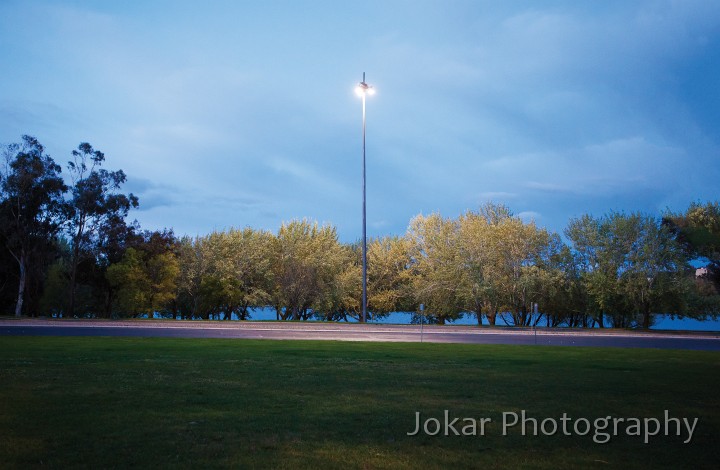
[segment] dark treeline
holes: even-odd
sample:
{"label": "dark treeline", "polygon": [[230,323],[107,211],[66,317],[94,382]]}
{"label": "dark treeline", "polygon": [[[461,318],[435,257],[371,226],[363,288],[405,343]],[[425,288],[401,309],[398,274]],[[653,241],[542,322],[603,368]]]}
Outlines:
{"label": "dark treeline", "polygon": [[[125,173],[102,168],[106,156],[85,142],[72,152],[65,174],[35,138],[24,136],[21,143],[4,146],[0,183],[0,313],[14,315],[106,318],[160,316],[188,319],[250,319],[253,308],[274,308],[280,320],[320,319],[334,321],[359,319],[361,292],[361,257],[359,244],[340,244],[334,227],[304,220],[284,223],[276,233],[248,228],[215,232],[197,238],[177,238],[172,230],[143,231],[136,222],[127,222],[129,212],[140,204],[134,195],[122,193]],[[692,203],[684,213],[666,213],[661,217],[638,213],[609,213],[600,217],[586,215],[569,221],[563,237],[515,217],[506,206],[489,204],[454,219],[435,214],[414,217],[405,236],[374,239],[368,245],[368,301],[371,318],[381,318],[394,311],[417,312],[421,303],[428,321],[443,324],[468,316],[494,324],[588,327],[650,327],[657,313],[696,318],[717,317],[720,307],[720,207],[718,202]]]}

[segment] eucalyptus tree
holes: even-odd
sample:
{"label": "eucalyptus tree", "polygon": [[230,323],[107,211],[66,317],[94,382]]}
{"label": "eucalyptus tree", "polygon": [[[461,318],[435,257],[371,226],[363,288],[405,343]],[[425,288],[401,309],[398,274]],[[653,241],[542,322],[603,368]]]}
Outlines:
{"label": "eucalyptus tree", "polygon": [[[0,312],[4,313],[13,311],[17,297],[17,291],[15,283],[17,276],[17,262],[5,247],[1,228],[0,230]],[[0,207],[2,207],[3,202],[0,202]]]}
{"label": "eucalyptus tree", "polygon": [[8,251],[17,264],[18,284],[15,306],[15,316],[22,315],[29,272],[32,266],[40,264],[40,255],[48,250],[60,229],[65,206],[62,196],[67,189],[61,176],[61,168],[46,154],[43,146],[33,137],[24,135],[21,143],[7,145],[3,152],[4,161],[0,176],[0,235]]}
{"label": "eucalyptus tree", "polygon": [[73,160],[67,163],[71,182],[71,197],[68,203],[67,231],[70,237],[72,252],[70,263],[69,303],[67,313],[70,317],[75,314],[75,303],[78,265],[84,259],[90,259],[94,262],[94,250],[103,229],[114,228],[119,221],[123,223],[130,209],[138,207],[138,198],[131,193],[126,195],[118,191],[127,178],[122,170],[110,171],[100,168],[105,159],[105,155],[92,147],[89,143],[82,143],[72,153]]}

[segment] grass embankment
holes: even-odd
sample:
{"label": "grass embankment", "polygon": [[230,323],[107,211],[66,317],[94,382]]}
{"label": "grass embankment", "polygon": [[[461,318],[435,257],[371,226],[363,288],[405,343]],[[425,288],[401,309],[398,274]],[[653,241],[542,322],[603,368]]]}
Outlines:
{"label": "grass embankment", "polygon": [[[718,441],[720,434],[720,355],[713,352],[440,344],[402,344],[165,339],[0,337],[0,467],[108,468],[117,467],[422,468],[720,468]],[[593,443],[593,432],[586,436],[521,436],[519,426],[502,436],[502,413],[524,410],[534,418],[586,417],[662,417],[665,409],[674,417],[700,418],[689,445],[682,442],[689,436],[651,437],[647,445],[639,436],[618,435],[605,444]],[[483,436],[406,436],[415,427],[415,411],[426,417],[442,418],[445,409],[454,417],[490,418]]]}

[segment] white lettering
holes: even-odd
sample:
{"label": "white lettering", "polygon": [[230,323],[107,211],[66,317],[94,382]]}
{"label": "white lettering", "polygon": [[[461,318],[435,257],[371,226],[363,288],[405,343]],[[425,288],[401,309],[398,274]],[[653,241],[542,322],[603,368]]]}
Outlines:
{"label": "white lettering", "polygon": [[599,432],[605,430],[609,425],[611,419],[610,415],[605,418],[599,418],[594,421],[595,432],[592,440],[596,443],[602,444],[607,443],[610,439],[611,435],[606,432]]}
{"label": "white lettering", "polygon": [[669,426],[670,428],[670,421],[675,422],[676,426],[676,435],[680,437],[681,431],[681,423],[680,419],[676,418],[669,418],[669,410],[664,410],[665,433],[666,437],[670,435]]}
{"label": "white lettering", "polygon": [[[461,431],[463,435],[470,435],[474,436],[477,435],[477,423],[474,419],[468,418],[464,418],[462,423],[469,423],[462,427]],[[481,435],[485,435],[484,434],[481,430]]]}
{"label": "white lettering", "polygon": [[444,435],[448,437],[451,430],[455,436],[460,435],[456,428],[454,427],[455,423],[459,421],[459,418],[456,418],[449,422],[449,411],[444,409],[444,424],[445,422]]}
{"label": "white lettering", "polygon": [[[503,431],[502,435],[505,436],[507,435],[507,428],[511,427],[516,425],[519,419],[518,415],[516,413],[512,412],[503,412],[502,417],[503,415]],[[506,418],[507,418],[512,415],[514,417],[514,421],[510,424],[507,420]]]}
{"label": "white lettering", "polygon": [[682,418],[685,423],[689,433],[689,435],[688,439],[684,442],[685,444],[690,443],[690,442],[692,438],[695,427],[698,421],[698,418],[694,418],[692,427],[689,426],[689,422],[687,418]]}
{"label": "white lettering", "polygon": [[521,410],[522,422],[521,431],[523,436],[527,435],[526,434],[526,423],[531,422],[532,422],[533,426],[533,430],[532,434],[536,436],[537,436],[537,420],[533,418],[526,418],[526,412],[525,410]]}
{"label": "white lettering", "polygon": [[[590,431],[590,427],[591,427],[589,420],[585,418],[578,418],[574,423],[574,428],[575,434],[582,436],[583,436],[587,435]],[[585,423],[585,431],[581,433],[578,429],[578,425],[581,421]]]}
{"label": "white lettering", "polygon": [[420,429],[420,412],[415,412],[416,420],[416,426],[414,432],[410,433],[406,433],[406,435],[411,436],[417,435]]}
{"label": "white lettering", "polygon": [[567,423],[572,419],[567,416],[567,413],[563,413],[563,417],[559,420],[562,422],[562,430],[564,435],[569,436],[571,435],[567,428]]}
{"label": "white lettering", "polygon": [[[626,434],[629,435],[634,435],[639,436],[641,435],[640,428],[640,419],[636,418],[628,418],[625,420],[629,423],[630,422],[634,422],[635,424],[627,426],[626,429]],[[631,432],[630,430],[631,428],[635,428],[635,432]]]}
{"label": "white lettering", "polygon": [[[441,429],[441,425],[439,420],[435,418],[429,418],[425,421],[424,426],[424,430],[427,435],[433,436],[437,435],[440,431]],[[430,432],[429,426],[431,422],[433,422],[435,426],[435,428],[434,432]]]}
{"label": "white lettering", "polygon": [[[659,420],[655,418],[645,418],[644,421],[645,426],[644,441],[646,445],[649,441],[649,436],[653,436],[657,435],[660,431],[661,426]],[[650,428],[650,422],[654,423],[655,429],[651,433]]]}
{"label": "white lettering", "polygon": [[[541,431],[543,435],[548,436],[550,436],[555,435],[558,429],[558,425],[555,419],[551,418],[545,418],[541,423]],[[549,423],[548,422],[552,424],[552,431],[548,431],[546,428],[546,423]]]}

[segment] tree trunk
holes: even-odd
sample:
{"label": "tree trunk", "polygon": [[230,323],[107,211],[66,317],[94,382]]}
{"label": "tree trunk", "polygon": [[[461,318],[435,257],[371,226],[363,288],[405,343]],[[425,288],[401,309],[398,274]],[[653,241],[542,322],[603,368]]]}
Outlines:
{"label": "tree trunk", "polygon": [[24,293],[26,282],[26,274],[25,257],[24,253],[22,253],[19,260],[19,266],[20,272],[18,292],[17,303],[16,302],[15,315],[16,317],[20,317],[22,314],[22,310],[24,299]]}
{"label": "tree trunk", "polygon": [[476,312],[476,317],[478,322],[478,326],[482,326],[482,315],[481,308],[477,308]]}
{"label": "tree trunk", "polygon": [[76,283],[77,265],[78,267],[80,253],[78,241],[79,241],[81,234],[80,227],[78,233],[73,241],[73,252],[71,261],[70,290],[70,295],[69,304],[67,312],[68,317],[72,317],[74,315]]}
{"label": "tree trunk", "polygon": [[643,313],[643,329],[649,329],[650,327],[650,313],[649,308],[646,308],[644,312]]}
{"label": "tree trunk", "polygon": [[496,326],[497,311],[492,313],[488,313],[487,315],[488,321],[490,326]]}
{"label": "tree trunk", "polygon": [[104,312],[105,318],[112,318],[112,304],[113,300],[112,291],[109,287],[105,292],[104,299]]}

